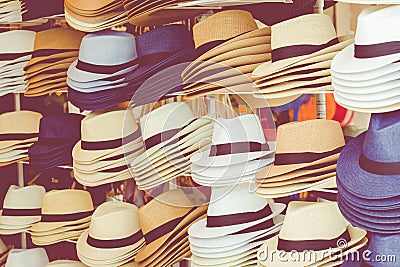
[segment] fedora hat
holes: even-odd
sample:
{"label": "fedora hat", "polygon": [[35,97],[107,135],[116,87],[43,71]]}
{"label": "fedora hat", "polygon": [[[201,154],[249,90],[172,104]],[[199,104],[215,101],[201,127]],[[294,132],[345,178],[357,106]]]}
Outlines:
{"label": "fedora hat", "polygon": [[[31,167],[39,170],[46,169],[62,165],[72,165],[72,159],[71,152],[73,147],[80,139],[81,120],[85,117],[79,114],[61,114],[59,115],[55,115],[42,118],[40,122],[38,141],[29,148],[29,152]],[[47,156],[51,154],[51,157]]]}
{"label": "fedora hat", "polygon": [[163,253],[169,249],[173,249],[183,248],[182,242],[188,246],[188,242],[183,241],[187,236],[187,230],[189,226],[204,216],[208,205],[202,205],[206,199],[204,194],[197,190],[190,192],[185,192],[180,189],[176,189],[163,193],[139,209],[139,217],[146,244],[138,253],[134,260],[140,264],[149,263],[157,259],[164,258]]}
{"label": "fedora hat", "polygon": [[31,249],[12,249],[10,252],[5,265],[7,267],[23,267],[27,266],[36,267],[45,267],[49,260],[47,255],[45,249],[41,248],[33,248]]}
{"label": "fedora hat", "polygon": [[43,198],[42,207],[42,216],[41,221],[33,225],[31,229],[32,232],[47,232],[62,227],[86,223],[90,221],[94,209],[90,193],[82,190],[72,190],[69,189],[65,190],[54,190],[46,193]]}
{"label": "fedora hat", "polygon": [[[17,111],[4,113],[0,115],[0,148],[4,153],[9,152],[21,145],[25,145],[29,146],[36,142],[37,140],[39,129],[39,122],[42,116],[41,114],[36,112],[24,110],[25,111]],[[27,157],[27,148],[25,148],[24,154],[19,156],[19,158],[23,158]]]}
{"label": "fedora hat", "polygon": [[[89,259],[91,259],[96,262],[115,260],[124,257],[119,264],[123,264],[132,260],[137,252],[144,244],[143,234],[141,230],[138,214],[138,208],[131,204],[120,202],[106,202],[99,206],[93,214],[89,229],[82,234],[78,240],[77,247],[78,256],[82,255],[81,261],[89,265],[93,265]],[[110,224],[114,226],[113,229],[109,229]],[[128,259],[123,256],[129,253]]]}
{"label": "fedora hat", "polygon": [[[217,119],[217,120],[214,126],[212,144],[210,149],[199,153],[192,156],[191,159],[192,164],[200,166],[211,167],[215,167],[228,166],[232,164],[245,163],[249,161],[258,159],[273,154],[275,151],[275,142],[266,142],[260,121],[257,115],[245,115],[230,119]],[[242,130],[237,130],[240,126]]]}
{"label": "fedora hat", "polygon": [[43,197],[45,193],[45,189],[41,186],[29,186],[21,188],[12,184],[8,190],[5,197],[0,217],[0,233],[5,234],[11,234],[11,232],[18,233],[29,227],[34,223],[40,221],[41,212],[40,211]]}
{"label": "fedora hat", "polygon": [[[35,32],[26,30],[15,30],[1,33],[0,36],[1,43],[0,48],[2,55],[0,58],[0,69],[4,69],[7,67],[11,67],[17,63],[26,63],[30,58],[34,48]],[[11,69],[14,71],[21,70],[20,68],[16,69]],[[5,76],[1,78],[6,78]]]}
{"label": "fedora hat", "polygon": [[84,267],[87,266],[82,263],[77,261],[67,260],[58,260],[50,262],[45,266],[48,267]]}
{"label": "fedora hat", "polygon": [[[272,238],[262,245],[259,250],[259,254],[264,254],[264,259],[259,259],[261,266],[307,266],[318,262],[334,253],[342,253],[344,249],[339,246],[338,240],[341,239],[345,240],[346,244],[350,247],[364,241],[363,240],[366,236],[366,231],[349,225],[341,215],[336,203],[332,202],[309,203],[296,201],[289,204],[284,222],[281,230],[278,236]],[[309,258],[303,257],[304,261],[296,261],[287,255],[290,253],[282,253],[283,257],[282,260],[265,255],[271,251],[287,251],[285,252],[295,251],[301,255],[310,250],[314,251],[316,257]],[[301,222],[298,221],[301,217]]]}

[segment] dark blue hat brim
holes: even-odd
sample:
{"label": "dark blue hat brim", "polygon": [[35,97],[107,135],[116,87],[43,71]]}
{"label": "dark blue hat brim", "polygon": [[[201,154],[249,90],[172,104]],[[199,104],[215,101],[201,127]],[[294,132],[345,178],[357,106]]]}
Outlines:
{"label": "dark blue hat brim", "polygon": [[[395,175],[389,176],[370,173],[362,169],[359,164],[359,159],[362,149],[366,133],[363,133],[352,140],[345,146],[338,160],[337,167],[337,178],[340,182],[351,194],[363,199],[378,200],[391,198],[400,196],[400,175]],[[398,151],[394,152],[398,154]]]}

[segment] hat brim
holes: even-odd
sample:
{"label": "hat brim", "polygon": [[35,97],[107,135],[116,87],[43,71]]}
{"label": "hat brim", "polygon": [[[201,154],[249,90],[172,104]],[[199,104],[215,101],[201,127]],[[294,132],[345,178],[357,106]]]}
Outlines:
{"label": "hat brim", "polygon": [[75,88],[82,88],[80,89],[89,88],[94,88],[102,86],[111,86],[114,84],[123,82],[127,79],[125,77],[119,78],[121,77],[115,77],[114,75],[114,79],[99,80],[86,82],[78,82],[73,80],[69,78],[67,78],[67,82],[70,87]]}
{"label": "hat brim", "polygon": [[121,154],[121,158],[117,160],[111,160],[99,161],[92,164],[81,164],[78,162],[74,162],[74,167],[78,172],[86,174],[91,174],[118,167],[129,165],[129,162],[134,158],[135,158],[138,153],[141,153],[141,150],[139,150],[134,153],[128,155],[122,156]]}
{"label": "hat brim", "polygon": [[32,55],[25,55],[27,56],[20,57],[16,59],[8,61],[0,61],[0,68],[11,66],[16,64],[24,62],[28,62],[31,59]]}
{"label": "hat brim", "polygon": [[39,221],[40,221],[41,217],[42,216],[7,216],[1,215],[3,211],[4,210],[0,210],[0,225],[6,225],[23,228],[24,227],[28,225],[30,225]]}
{"label": "hat brim", "polygon": [[337,177],[341,184],[351,193],[365,199],[373,199],[377,200],[400,196],[400,194],[397,188],[400,175],[395,175],[389,176],[373,174],[362,169],[359,164],[359,158],[362,152],[362,149],[366,133],[364,133],[352,139],[344,148],[339,158],[337,166]]}
{"label": "hat brim", "polygon": [[266,204],[271,206],[272,214],[268,216],[258,220],[245,223],[238,225],[234,225],[222,227],[215,227],[213,228],[207,227],[207,219],[200,220],[191,226],[188,231],[189,235],[194,237],[201,238],[207,237],[209,238],[225,236],[259,224],[275,217],[279,214],[282,213],[286,206],[280,203],[276,203],[274,204]]}
{"label": "hat brim", "polygon": [[64,233],[72,231],[82,231],[86,230],[89,226],[90,225],[90,221],[87,222],[75,225],[59,227],[55,229],[43,232],[34,232],[29,230],[28,233],[34,236],[39,237],[43,237],[51,235]]}
{"label": "hat brim", "polygon": [[361,59],[355,58],[355,45],[353,44],[347,47],[337,54],[332,63],[332,71],[339,73],[355,73],[366,72],[378,69],[400,60],[400,53],[384,56],[372,58],[367,58]]}
{"label": "hat brim", "polygon": [[78,57],[79,51],[79,50],[67,52],[63,52],[61,49],[60,52],[56,53],[49,56],[39,57],[35,57],[29,60],[29,62],[25,65],[24,69],[29,69],[29,68],[34,66],[37,64],[42,64],[46,63],[50,61],[50,62],[54,60],[60,60],[68,58]]}
{"label": "hat brim", "polygon": [[219,266],[223,267],[230,266],[241,266],[240,263],[245,261],[248,259],[252,259],[257,258],[256,254],[258,249],[254,249],[247,251],[244,253],[239,254],[229,257],[214,258],[202,257],[196,255],[192,255],[191,259],[191,263],[195,265],[202,266]]}
{"label": "hat brim", "polygon": [[53,230],[61,227],[74,225],[87,223],[88,222],[91,220],[91,216],[89,216],[76,221],[60,222],[39,222],[33,225],[32,226],[31,231],[34,232],[45,232]]}
{"label": "hat brim", "polygon": [[62,58],[54,62],[50,62],[38,63],[28,68],[26,68],[25,73],[27,75],[32,75],[36,73],[39,73],[53,67],[54,66],[64,64],[70,64],[76,60],[76,57],[70,57],[66,58]]}
{"label": "hat brim", "polygon": [[400,96],[398,95],[394,97],[366,102],[359,101],[355,100],[347,99],[335,92],[334,95],[335,101],[343,107],[348,108],[348,109],[365,113],[383,113],[397,110],[400,106]]}
{"label": "hat brim", "polygon": [[281,186],[292,185],[303,183],[316,182],[329,178],[337,176],[336,175],[335,169],[334,171],[330,172],[317,173],[317,174],[302,176],[292,179],[289,180],[276,182],[266,183],[259,185],[259,187],[267,189],[268,188],[276,188]]}
{"label": "hat brim", "polygon": [[[301,267],[310,265],[317,262],[317,259],[323,259],[331,254],[343,251],[343,249],[339,247],[335,248],[331,248],[328,250],[314,251],[316,257],[308,257],[304,254],[309,252],[306,251],[302,252],[297,252],[298,256],[301,257],[302,261],[298,261],[294,258],[289,257],[290,253],[282,253],[283,257],[278,260],[275,258],[271,262],[271,257],[269,257],[264,261],[260,262],[263,266],[277,267],[282,266]],[[360,242],[366,235],[366,231],[350,225],[347,229],[350,235],[350,240],[346,245],[350,247]],[[278,251],[278,243],[279,237],[275,236],[263,244],[259,249],[258,253],[262,252],[263,253],[268,250],[269,251]]]}

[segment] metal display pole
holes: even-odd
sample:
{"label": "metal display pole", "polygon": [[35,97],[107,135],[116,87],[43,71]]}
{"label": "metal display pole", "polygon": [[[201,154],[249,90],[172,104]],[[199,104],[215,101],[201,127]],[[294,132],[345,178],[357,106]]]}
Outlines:
{"label": "metal display pole", "polygon": [[[325,93],[317,93],[316,96],[317,114],[317,118],[320,119],[325,119],[327,118],[326,103],[326,97]],[[324,0],[317,0],[316,4],[314,7],[314,12],[318,14],[323,14],[324,8]]]}

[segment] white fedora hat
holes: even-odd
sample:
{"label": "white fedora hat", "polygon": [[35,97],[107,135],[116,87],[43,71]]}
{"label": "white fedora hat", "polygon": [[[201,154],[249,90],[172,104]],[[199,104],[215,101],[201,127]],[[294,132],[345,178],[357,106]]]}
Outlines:
{"label": "white fedora hat", "polygon": [[192,164],[203,166],[227,166],[233,164],[243,163],[252,160],[261,158],[274,153],[275,151],[275,142],[267,142],[265,138],[261,123],[257,115],[249,114],[230,119],[224,119],[220,118],[216,120],[213,132],[212,145],[210,149],[194,155],[191,158]]}
{"label": "white fedora hat", "polygon": [[14,249],[10,251],[7,261],[5,265],[7,267],[45,267],[49,260],[45,250],[42,248],[35,248],[31,249]]}
{"label": "white fedora hat", "polygon": [[[89,265],[91,265],[87,259],[91,259],[96,262],[116,260],[122,257],[126,254],[130,253],[130,258],[124,259],[125,262],[133,260],[135,254],[144,244],[144,240],[140,225],[138,213],[138,208],[134,205],[122,202],[106,202],[98,207],[93,214],[91,223],[89,229],[83,233],[78,240],[77,247],[78,256],[85,256],[81,260]],[[109,228],[111,224],[113,227]]]}
{"label": "white fedora hat", "polygon": [[[302,267],[310,265],[334,253],[340,252],[344,249],[340,247],[338,240],[344,240],[349,247],[358,243],[367,235],[366,231],[352,226],[347,223],[341,214],[336,202],[321,202],[317,203],[309,202],[291,202],[288,207],[283,225],[279,235],[268,240],[259,250],[259,255],[265,255],[266,260],[260,260],[261,266],[269,266],[273,267],[278,266],[295,266]],[[305,261],[296,261],[296,259],[289,257],[290,253],[289,252],[295,250]],[[286,251],[287,253],[282,253],[283,257],[277,258],[270,255],[271,251]],[[303,254],[310,250],[315,252],[315,257],[308,257]],[[269,256],[264,254],[269,252]]]}
{"label": "white fedora hat", "polygon": [[393,45],[400,40],[400,34],[394,26],[400,24],[400,18],[398,15],[400,11],[400,6],[396,5],[392,6],[386,6],[375,6],[364,9],[358,17],[358,21],[355,39],[355,44],[349,46],[340,52],[334,59],[332,63],[332,69],[333,73],[343,73],[356,74],[362,72],[367,72],[378,69],[391,64],[400,60],[400,50]]}
{"label": "white fedora hat", "polygon": [[269,204],[267,200],[259,197],[254,193],[249,193],[249,184],[244,183],[236,185],[233,187],[216,187],[212,189],[210,203],[207,212],[207,218],[197,222],[190,227],[188,232],[190,236],[201,238],[214,238],[236,233],[248,228],[262,223],[272,219],[282,212],[285,208],[285,204]]}
{"label": "white fedora hat", "polygon": [[136,64],[135,60],[137,57],[135,41],[134,36],[128,33],[108,30],[97,33],[92,33],[85,36],[82,40],[79,53],[79,58],[68,68],[68,79],[78,82],[89,82],[112,77],[128,73],[136,68]]}
{"label": "white fedora hat", "polygon": [[7,65],[14,64],[20,62],[27,62],[30,60],[34,47],[34,42],[36,33],[34,31],[24,30],[14,30],[12,31],[4,32],[0,34],[0,54],[1,52],[0,61],[0,67]]}
{"label": "white fedora hat", "polygon": [[53,261],[47,264],[46,267],[86,267],[86,265],[82,263],[77,261],[67,260],[55,260],[57,261]]}
{"label": "white fedora hat", "polygon": [[2,229],[2,225],[10,225],[19,226],[22,228],[34,223],[40,221],[41,215],[41,211],[42,201],[43,197],[46,192],[44,187],[40,186],[29,186],[20,188],[19,186],[11,185],[8,190],[5,197],[3,204],[3,208],[1,212],[0,221],[0,233]]}

